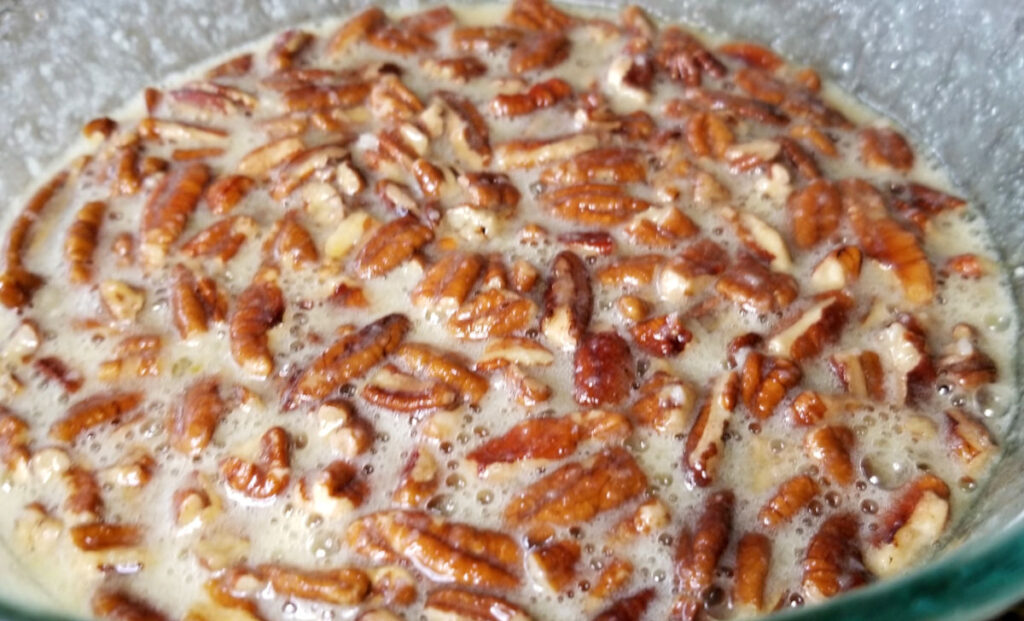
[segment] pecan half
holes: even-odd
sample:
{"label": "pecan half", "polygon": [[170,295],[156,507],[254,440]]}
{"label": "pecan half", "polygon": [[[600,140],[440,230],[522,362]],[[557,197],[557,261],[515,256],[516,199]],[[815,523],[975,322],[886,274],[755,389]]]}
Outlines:
{"label": "pecan half", "polygon": [[282,427],[273,427],[265,432],[261,438],[259,453],[256,460],[251,462],[235,456],[228,457],[219,465],[227,486],[251,500],[265,500],[281,494],[287,486],[291,478],[290,461],[290,439],[288,434]]}
{"label": "pecan half", "polygon": [[139,252],[145,266],[151,268],[159,266],[163,261],[170,247],[185,229],[188,219],[196,207],[210,175],[208,167],[202,163],[193,163],[167,175],[153,191],[143,209],[141,220]]}
{"label": "pecan half", "polygon": [[198,333],[206,333],[209,320],[223,320],[227,304],[223,296],[217,289],[215,282],[208,278],[197,279],[191,270],[179,264],[172,269],[171,297],[171,310],[175,326],[183,339],[187,339]]}
{"label": "pecan half", "polygon": [[758,521],[767,528],[774,528],[789,521],[814,498],[820,493],[819,485],[808,475],[798,475],[788,479],[781,484],[776,492],[761,509],[758,515]]}
{"label": "pecan half", "polygon": [[717,78],[725,77],[727,70],[725,66],[695,38],[675,25],[662,30],[657,41],[654,58],[656,64],[674,80],[691,87],[700,86],[705,73]]}
{"label": "pecan half", "polygon": [[600,410],[595,410],[562,417],[545,417],[526,420],[515,425],[504,434],[489,440],[467,454],[467,459],[475,462],[481,473],[493,464],[515,462],[528,459],[556,460],[573,454],[580,443],[589,439],[606,443],[621,442],[631,433],[631,425],[622,415]]}
{"label": "pecan half", "polygon": [[282,321],[284,313],[284,300],[282,292],[276,283],[264,280],[251,283],[238,297],[229,322],[231,353],[234,360],[246,372],[258,377],[267,378],[273,370],[273,357],[269,348],[267,332]]}
{"label": "pecan half", "polygon": [[614,331],[586,334],[576,352],[574,359],[574,399],[578,404],[588,406],[615,405],[624,401],[629,395],[634,374],[632,356],[627,342]]}
{"label": "pecan half", "polygon": [[284,395],[284,409],[290,410],[308,402],[321,401],[346,382],[360,377],[398,347],[412,325],[404,315],[391,314],[368,324],[358,331],[345,335],[333,343],[298,376]]}
{"label": "pecan half", "polygon": [[492,337],[503,337],[522,332],[532,324],[537,313],[537,307],[530,299],[503,289],[489,289],[479,293],[474,297],[466,302],[452,315],[447,324],[450,331],[459,338],[477,340]]}
{"label": "pecan half", "polygon": [[798,296],[798,286],[796,280],[791,276],[773,271],[749,255],[744,254],[722,274],[716,285],[716,290],[724,297],[744,309],[761,313],[777,312],[786,308]]}
{"label": "pecan half", "polygon": [[771,540],[763,534],[754,532],[747,532],[738,540],[734,574],[733,599],[736,604],[749,610],[758,611],[763,608],[765,583],[770,569],[772,546]]}
{"label": "pecan half", "polygon": [[408,260],[420,248],[433,239],[432,229],[421,223],[414,215],[407,215],[391,221],[378,228],[365,243],[353,261],[353,269],[355,274],[362,278],[372,278],[386,274]]}
{"label": "pecan half", "polygon": [[585,224],[608,225],[623,222],[634,214],[644,211],[651,207],[650,203],[627,194],[620,185],[588,183],[556,189],[546,192],[540,198],[557,216],[564,219]]}
{"label": "pecan half", "polygon": [[395,353],[395,358],[402,362],[415,372],[445,383],[458,391],[460,398],[472,404],[477,404],[490,387],[487,379],[470,370],[466,363],[455,353],[443,351],[421,343],[405,343]]}
{"label": "pecan half", "polygon": [[342,568],[312,571],[279,565],[264,564],[256,568],[256,574],[268,581],[276,593],[280,596],[291,597],[335,605],[350,606],[358,604],[364,600],[370,591],[370,580],[364,571],[353,568]]}
{"label": "pecan half", "polygon": [[576,22],[572,16],[558,9],[545,0],[514,0],[511,5],[504,19],[506,23],[528,30],[563,32]]}
{"label": "pecan half", "polygon": [[675,575],[676,587],[681,593],[673,608],[673,616],[685,619],[695,619],[703,608],[703,592],[712,584],[720,557],[728,544],[732,527],[734,496],[731,491],[721,491],[710,495],[705,502],[704,507],[692,530],[686,527],[679,535],[675,555]]}
{"label": "pecan half", "polygon": [[568,58],[570,51],[570,41],[565,35],[559,32],[539,32],[526,35],[518,42],[509,54],[508,67],[509,71],[514,74],[520,74],[536,70],[550,69],[562,63]]}
{"label": "pecan half", "polygon": [[739,397],[740,378],[734,371],[720,376],[713,387],[687,436],[684,451],[683,466],[692,482],[699,487],[705,487],[713,481],[724,451],[724,436]]}
{"label": "pecan half", "polygon": [[859,526],[856,516],[850,513],[840,513],[829,517],[809,541],[802,564],[803,571],[802,586],[804,597],[811,601],[816,602],[862,584],[866,581],[867,577],[861,566],[861,559],[857,544],[859,532]]}
{"label": "pecan half", "polygon": [[861,157],[867,165],[877,168],[889,168],[902,171],[906,171],[913,167],[914,159],[913,151],[903,136],[894,130],[885,128],[865,128],[860,131],[861,143]]}
{"label": "pecan half", "polygon": [[856,473],[850,454],[855,438],[852,430],[844,426],[832,425],[819,428],[808,432],[804,440],[805,449],[810,457],[820,462],[826,476],[840,486],[847,486],[853,483]]}
{"label": "pecan half", "polygon": [[457,309],[466,299],[476,283],[484,267],[483,258],[477,254],[467,254],[455,252],[446,254],[426,271],[423,278],[413,291],[411,297],[415,304],[439,309],[443,312],[450,313]]}
{"label": "pecan half", "polygon": [[448,137],[454,148],[456,156],[471,167],[478,169],[486,167],[490,162],[492,150],[490,144],[488,125],[474,104],[468,99],[450,92],[443,91],[438,93],[449,113],[447,115]]}
{"label": "pecan half", "polygon": [[749,352],[741,370],[741,395],[744,403],[751,414],[760,419],[766,419],[771,416],[790,388],[794,387],[803,376],[799,367],[788,359],[764,355],[758,352]]}
{"label": "pecan half", "polygon": [[516,117],[532,113],[537,110],[551,107],[572,95],[573,90],[570,84],[559,78],[552,78],[533,85],[526,92],[513,94],[500,94],[490,103],[490,110],[496,117]]}
{"label": "pecan half", "polygon": [[515,589],[520,585],[519,569],[522,559],[521,550],[513,538],[499,532],[479,529],[466,524],[446,522],[419,511],[392,511],[374,512],[355,521],[347,528],[347,541],[354,552],[378,563],[404,563],[434,582],[451,583],[487,589]]}
{"label": "pecan half", "polygon": [[201,454],[212,438],[215,429],[226,410],[226,405],[220,395],[219,388],[220,379],[216,377],[207,377],[192,383],[185,391],[180,404],[169,417],[167,428],[171,446],[183,454],[194,456]]}
{"label": "pecan half", "polygon": [[454,409],[459,403],[459,393],[452,387],[446,383],[434,380],[421,380],[411,375],[401,372],[396,366],[388,364],[381,368],[364,386],[360,393],[363,399],[372,404],[391,411],[419,416],[440,409]]}
{"label": "pecan half", "polygon": [[95,551],[137,546],[143,541],[143,534],[140,526],[133,524],[115,524],[99,522],[92,522],[75,525],[69,529],[69,534],[74,545],[82,551]]}
{"label": "pecan half", "polygon": [[887,576],[901,571],[921,555],[924,550],[935,543],[944,530],[949,518],[950,508],[949,502],[950,490],[946,483],[936,476],[928,472],[909,483],[899,494],[892,507],[881,516],[879,523],[881,528],[874,534],[872,544],[863,552],[865,566],[877,576]]}
{"label": "pecan half", "polygon": [[903,185],[890,186],[894,207],[910,221],[923,229],[929,218],[948,210],[958,210],[966,205],[966,200],[947,194],[936,189],[919,183],[909,182]]}
{"label": "pecan half", "polygon": [[94,521],[101,519],[104,510],[104,502],[102,498],[100,485],[93,472],[78,466],[72,466],[62,475],[67,489],[67,496],[63,507],[77,520]]}
{"label": "pecan half", "polygon": [[49,434],[52,439],[62,442],[72,443],[82,434],[87,432],[100,425],[117,420],[136,409],[143,402],[143,394],[139,392],[120,392],[118,393],[103,393],[94,395],[77,402],[68,408],[64,416],[51,426]]}
{"label": "pecan half", "polygon": [[896,402],[911,404],[927,399],[935,379],[935,370],[928,349],[926,336],[917,321],[908,315],[902,315],[879,334],[878,339],[883,348],[886,365],[897,378],[897,389]]}
{"label": "pecan half", "polygon": [[569,159],[546,168],[540,175],[540,181],[546,185],[557,186],[569,186],[589,183],[610,184],[646,181],[646,167],[642,160],[642,152],[637,149],[622,147],[598,147],[575,155]]}
{"label": "pecan half", "polygon": [[552,262],[550,277],[544,299],[544,314],[541,320],[541,330],[550,341],[565,350],[573,350],[577,348],[584,333],[588,327],[593,309],[593,296],[588,271],[581,258],[570,251],[561,251]]}
{"label": "pecan half", "polygon": [[41,277],[29,271],[24,267],[22,254],[29,242],[29,234],[34,224],[55,195],[63,189],[70,175],[70,171],[64,170],[57,174],[33,194],[26,205],[11,224],[4,246],[4,270],[0,275],[0,303],[11,309],[20,309],[30,302],[33,292],[44,283]]}
{"label": "pecan half", "polygon": [[434,620],[469,621],[531,621],[531,617],[521,608],[501,598],[476,592],[449,588],[436,590],[429,594],[424,605],[425,618]]}
{"label": "pecan half", "polygon": [[75,220],[69,228],[64,248],[64,256],[69,266],[69,277],[71,282],[79,284],[91,281],[93,262],[93,255],[96,245],[102,220],[106,211],[106,203],[99,201],[92,201],[83,206],[75,215]]}
{"label": "pecan half", "polygon": [[623,448],[616,447],[603,450],[594,457],[584,462],[572,462],[543,477],[515,495],[506,507],[503,514],[508,522],[516,526],[571,526],[586,522],[603,512],[615,509],[643,493],[647,486],[646,476],[631,455]]}

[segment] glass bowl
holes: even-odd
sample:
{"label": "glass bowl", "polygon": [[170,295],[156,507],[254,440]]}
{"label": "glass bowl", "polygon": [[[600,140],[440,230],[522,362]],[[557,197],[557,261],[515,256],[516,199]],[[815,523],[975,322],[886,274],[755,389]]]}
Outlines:
{"label": "glass bowl", "polygon": [[[812,66],[843,88],[900,123],[948,169],[957,188],[986,214],[1019,308],[1024,308],[1024,110],[1020,97],[1024,74],[1024,4],[997,0],[791,0],[784,2],[737,0],[639,0],[643,6],[661,18],[686,22],[709,30],[770,45],[794,61]],[[341,15],[365,3],[325,0],[0,0],[0,194],[8,199],[20,193],[47,164],[73,142],[84,120],[114,109],[140,89],[209,56],[293,24],[312,19]],[[1024,425],[1017,425],[1003,443],[1003,456],[990,480],[976,492],[977,503],[932,561],[903,576],[856,590],[819,606],[780,613],[777,620],[970,620],[991,618],[1024,596],[1024,476]],[[59,597],[22,573],[0,544],[0,617],[14,621],[68,619],[50,611]],[[382,3],[396,8],[413,8],[418,3],[402,0]],[[1011,403],[1005,416],[1019,418],[1018,403]],[[1015,371],[1020,382],[1022,366],[1019,356]]]}

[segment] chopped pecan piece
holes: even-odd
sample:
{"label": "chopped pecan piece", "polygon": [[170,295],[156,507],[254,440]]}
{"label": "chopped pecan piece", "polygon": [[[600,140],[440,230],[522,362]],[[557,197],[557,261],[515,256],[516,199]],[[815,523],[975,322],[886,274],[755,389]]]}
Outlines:
{"label": "chopped pecan piece", "polygon": [[537,310],[536,306],[530,299],[503,289],[489,289],[479,293],[474,297],[463,304],[451,317],[448,322],[449,330],[457,337],[467,339],[485,339],[491,337],[504,337],[524,331],[534,320]]}
{"label": "chopped pecan piece", "polygon": [[675,558],[675,579],[677,588],[681,593],[673,608],[673,616],[684,619],[695,619],[704,606],[702,595],[705,589],[711,586],[720,557],[728,544],[732,527],[734,496],[732,492],[722,491],[710,495],[705,502],[704,508],[692,530],[685,527],[678,537]]}
{"label": "chopped pecan piece", "polygon": [[817,602],[864,583],[868,577],[861,567],[861,560],[858,545],[859,526],[856,516],[850,513],[840,513],[829,517],[811,538],[806,550],[802,566],[803,570],[802,587],[804,597],[811,601]]}
{"label": "chopped pecan piece", "polygon": [[29,426],[23,419],[11,413],[4,408],[0,408],[0,462],[9,470],[14,470],[20,465],[26,464],[30,458],[29,441]]}
{"label": "chopped pecan piece", "polygon": [[629,580],[633,573],[633,565],[628,561],[614,556],[600,573],[588,594],[600,600],[605,600],[620,590]]}
{"label": "chopped pecan piece", "polygon": [[[515,140],[503,143],[496,147],[496,158],[498,166],[505,170],[533,168],[572,157],[593,149],[598,146],[599,141],[597,135],[586,133],[568,135],[541,139],[531,139]],[[568,188],[561,191],[568,192]]]}
{"label": "chopped pecan piece", "polygon": [[117,420],[136,409],[143,402],[143,394],[139,392],[122,392],[118,393],[103,393],[94,395],[77,402],[70,407],[62,418],[51,426],[49,436],[55,440],[62,442],[72,443],[81,435],[102,424]]}
{"label": "chopped pecan piece", "polygon": [[888,576],[904,569],[936,541],[944,530],[949,518],[950,508],[949,502],[950,490],[946,483],[936,476],[928,472],[911,482],[899,494],[892,507],[881,516],[879,523],[881,527],[874,535],[872,543],[864,552],[864,565],[877,576]]}
{"label": "chopped pecan piece", "polygon": [[459,393],[451,386],[444,382],[433,380],[421,380],[413,376],[401,372],[397,367],[389,364],[380,369],[364,386],[360,394],[368,402],[384,409],[418,416],[439,409],[452,409],[458,405]]}
{"label": "chopped pecan piece", "polygon": [[467,52],[475,52],[481,54],[512,46],[519,42],[526,35],[521,29],[502,26],[474,26],[472,27],[456,27],[452,33],[452,43],[456,50]]}
{"label": "chopped pecan piece", "polygon": [[670,206],[650,209],[635,216],[626,229],[626,233],[634,243],[656,247],[667,247],[675,245],[679,241],[697,234],[699,230],[696,224],[678,209]]}
{"label": "chopped pecan piece", "polygon": [[894,130],[883,128],[867,128],[861,130],[861,157],[867,165],[877,168],[890,168],[902,171],[906,171],[913,167],[914,159],[913,151],[903,136]]}
{"label": "chopped pecan piece", "polygon": [[870,349],[852,352],[841,352],[834,355],[830,358],[830,366],[848,393],[857,398],[869,398],[879,401],[885,398],[884,376],[879,355]]}
{"label": "chopped pecan piece", "polygon": [[740,378],[734,371],[720,376],[713,387],[687,436],[684,452],[683,465],[688,475],[695,485],[705,487],[713,481],[724,451],[724,436],[739,396]]}
{"label": "chopped pecan piece", "polygon": [[634,402],[629,411],[632,418],[641,425],[650,427],[662,433],[673,435],[683,433],[694,409],[696,397],[695,392],[690,385],[664,372],[659,371],[639,387],[641,397]]}
{"label": "chopped pecan piece", "polygon": [[476,592],[448,588],[432,591],[426,600],[424,610],[425,618],[439,621],[443,620],[458,621],[531,621],[531,617],[521,608],[501,598]]}
{"label": "chopped pecan piece", "polygon": [[970,390],[998,380],[998,370],[992,358],[978,348],[977,341],[978,333],[970,324],[960,323],[952,328],[953,341],[945,348],[943,354],[936,363],[936,369],[940,380],[952,382],[962,388]]}
{"label": "chopped pecan piece", "polygon": [[455,311],[466,299],[474,286],[484,267],[484,263],[481,255],[453,252],[445,255],[427,270],[422,280],[413,291],[412,299],[415,304],[439,309],[443,312],[449,313]]}
{"label": "chopped pecan piece", "polygon": [[92,201],[83,206],[76,214],[73,224],[69,227],[64,249],[65,259],[69,265],[69,277],[71,282],[79,284],[91,281],[93,262],[93,253],[95,249],[100,228],[106,209],[106,203],[99,201]]}
{"label": "chopped pecan piece", "polygon": [[368,324],[358,331],[345,335],[333,343],[300,374],[285,394],[284,403],[285,410],[291,410],[304,403],[322,400],[346,382],[361,377],[387,355],[396,350],[411,327],[409,320],[403,315],[391,314]]}
{"label": "chopped pecan piece", "polygon": [[490,341],[483,354],[478,360],[475,366],[476,370],[487,372],[503,368],[510,365],[516,365],[524,367],[535,366],[550,366],[554,361],[554,356],[547,348],[529,339],[517,337],[509,337]]}
{"label": "chopped pecan piece", "polygon": [[558,418],[548,417],[529,419],[517,424],[504,434],[481,444],[467,455],[467,459],[475,462],[481,473],[493,464],[515,462],[527,459],[557,460],[573,454],[579,444],[588,439],[609,443],[624,440],[632,430],[629,422],[621,415],[600,410],[595,410]]}
{"label": "chopped pecan piece", "polygon": [[498,173],[480,172],[471,172],[459,176],[458,181],[466,190],[470,197],[470,202],[474,207],[490,209],[505,208],[514,208],[519,202],[521,195],[507,175]]}
{"label": "chopped pecan piece", "polygon": [[631,455],[624,448],[614,447],[602,451],[594,457],[584,462],[572,462],[543,477],[515,495],[504,510],[504,518],[515,526],[573,526],[590,520],[601,513],[615,509],[643,493],[647,486],[646,476]]}
{"label": "chopped pecan piece", "polygon": [[595,255],[609,255],[614,251],[615,243],[614,238],[606,232],[598,231],[583,231],[558,234],[557,241],[582,254],[590,256]]}
{"label": "chopped pecan piece", "polygon": [[528,553],[526,561],[527,566],[537,583],[545,587],[550,591],[556,593],[563,591],[570,585],[576,574],[576,566],[581,556],[581,545],[575,541],[569,540],[559,540],[541,544]]}
{"label": "chopped pecan piece", "polygon": [[655,597],[656,593],[653,588],[647,588],[627,597],[621,598],[617,600],[594,617],[593,621],[639,621],[644,618],[649,605]]}
{"label": "chopped pecan piece", "polygon": [[525,115],[540,109],[552,107],[564,99],[572,95],[572,88],[570,84],[559,78],[552,78],[535,84],[523,93],[509,94],[499,94],[490,104],[491,113],[499,117],[515,117]]}
{"label": "chopped pecan piece", "polygon": [[348,20],[337,30],[328,43],[327,48],[327,54],[337,56],[348,51],[356,43],[361,40],[371,31],[379,27],[387,22],[387,17],[383,10],[375,6],[371,6]]}
{"label": "chopped pecan piece", "polygon": [[728,265],[728,256],[723,248],[714,242],[702,238],[682,251],[678,256],[662,267],[658,279],[658,291],[662,299],[675,303],[682,302],[704,290],[714,276],[721,274]]}
{"label": "chopped pecan piece", "polygon": [[684,327],[678,313],[670,313],[666,315],[657,316],[638,322],[630,329],[637,346],[645,352],[653,356],[664,357],[672,357],[683,353],[686,346],[692,338],[692,333]]}
{"label": "chopped pecan piece", "polygon": [[838,339],[854,303],[853,299],[845,293],[840,292],[821,295],[815,304],[796,317],[794,321],[780,331],[768,341],[768,349],[773,353],[788,356],[797,362],[817,356],[827,344]]}
{"label": "chopped pecan piece", "polygon": [[596,277],[600,283],[607,286],[630,287],[642,287],[654,281],[655,275],[666,262],[666,256],[659,254],[644,254],[614,259],[596,272]]}
{"label": "chopped pecan piece", "polygon": [[68,494],[63,507],[74,517],[81,520],[92,521],[100,519],[104,510],[104,503],[102,498],[100,485],[93,472],[77,466],[71,466],[63,475]]}
{"label": "chopped pecan piece", "polygon": [[633,377],[633,369],[632,358],[628,343],[615,332],[586,333],[576,352],[574,360],[574,399],[581,405],[591,406],[614,405],[622,402],[628,397]]}
{"label": "chopped pecan piece", "polygon": [[958,210],[967,204],[963,199],[947,194],[936,189],[919,183],[909,182],[903,185],[896,185],[889,187],[894,201],[894,207],[910,221],[922,229],[931,217],[948,210]]}
{"label": "chopped pecan piece", "polygon": [[820,291],[829,291],[842,289],[857,279],[861,272],[863,256],[861,250],[855,246],[841,246],[832,251],[821,260],[811,274],[810,283],[813,289]]}
{"label": "chopped pecan piece", "polygon": [[805,449],[810,457],[820,462],[826,476],[839,486],[846,486],[852,484],[856,476],[856,472],[851,458],[850,451],[854,443],[855,437],[851,429],[844,426],[832,425],[819,428],[808,432],[804,440]]}
{"label": "chopped pecan piece", "polygon": [[745,309],[761,313],[775,312],[786,308],[798,296],[798,284],[792,276],[774,272],[749,255],[742,255],[736,263],[726,269],[716,285],[716,290],[727,299]]}
{"label": "chopped pecan piece", "polygon": [[69,529],[69,534],[76,547],[84,551],[93,551],[106,550],[112,548],[135,547],[142,542],[143,534],[140,526],[132,524],[115,524],[99,522],[91,522],[77,525]]}
{"label": "chopped pecan piece", "polygon": [[144,265],[150,268],[158,267],[163,261],[170,247],[177,239],[185,228],[189,217],[195,209],[210,175],[208,167],[202,163],[194,163],[168,174],[154,190],[143,208],[141,222],[139,251]]}
{"label": "chopped pecan piece", "polygon": [[785,126],[789,121],[789,117],[771,105],[755,99],[744,97],[723,91],[717,91],[706,89],[686,91],[689,100],[708,109],[718,112],[723,112],[740,119],[747,119],[769,125]]}
{"label": "chopped pecan piece", "polygon": [[952,452],[966,467],[969,473],[975,474],[981,471],[998,450],[997,446],[986,426],[976,417],[961,409],[955,408],[945,412],[949,425],[949,440]]}
{"label": "chopped pecan piece", "polygon": [[403,507],[412,508],[424,506],[427,502],[436,492],[441,482],[440,469],[437,461],[430,451],[421,446],[413,450],[402,469],[398,485],[391,497],[393,502]]}
{"label": "chopped pecan piece", "polygon": [[361,603],[370,592],[370,580],[364,571],[353,568],[343,568],[313,571],[300,569],[279,565],[261,565],[255,569],[257,574],[267,580],[278,595],[337,605],[351,606]]}
{"label": "chopped pecan piece", "polygon": [[593,308],[593,295],[586,266],[578,256],[570,251],[561,251],[552,262],[551,273],[544,301],[544,314],[541,320],[541,330],[549,340],[564,350],[576,349],[589,324]]}
{"label": "chopped pecan piece", "polygon": [[717,78],[725,77],[728,69],[695,38],[676,26],[671,26],[661,31],[657,44],[654,57],[656,64],[672,78],[686,86],[696,87],[701,85],[705,73]]}
{"label": "chopped pecan piece", "polygon": [[740,538],[737,547],[734,575],[733,597],[735,604],[750,611],[758,611],[763,608],[765,583],[770,569],[772,542],[768,537],[760,533],[748,532]]}
{"label": "chopped pecan piece", "polygon": [[274,427],[266,431],[261,438],[259,452],[256,461],[251,462],[235,456],[228,457],[221,464],[221,471],[226,483],[230,488],[252,500],[265,500],[281,494],[287,486],[291,478],[290,461],[290,439],[287,432],[282,427]]}
{"label": "chopped pecan piece", "polygon": [[92,611],[96,616],[111,621],[169,621],[169,618],[146,602],[124,592],[104,589],[99,591],[93,596],[91,601]]}
{"label": "chopped pecan piece", "polygon": [[68,393],[75,393],[80,389],[84,381],[84,379],[80,372],[67,366],[67,364],[60,358],[53,356],[40,357],[33,362],[33,367],[37,370],[44,376],[57,382]]}
{"label": "chopped pecan piece", "polygon": [[761,509],[758,515],[758,521],[767,528],[774,528],[789,521],[814,498],[820,493],[819,485],[808,475],[797,475],[783,482],[772,497]]}
{"label": "chopped pecan piece", "polygon": [[916,304],[926,304],[934,298],[935,283],[928,259],[916,237],[887,215],[884,199],[880,192],[863,179],[842,180],[839,184],[843,207],[862,248],[866,255],[893,269],[902,286],[904,295],[909,302]]}
{"label": "chopped pecan piece", "polygon": [[227,302],[218,290],[214,281],[208,278],[197,279],[191,270],[179,264],[172,269],[171,309],[175,326],[183,339],[187,339],[196,334],[207,332],[208,320],[223,320],[226,312]]}
{"label": "chopped pecan piece", "polygon": [[762,260],[768,262],[771,269],[776,271],[787,272],[793,268],[791,257],[784,241],[778,232],[755,215],[745,212],[741,214],[729,206],[721,210],[726,220],[732,224],[740,241],[749,251]]}
{"label": "chopped pecan piece", "polygon": [[945,263],[944,272],[952,274],[956,274],[966,279],[975,280],[979,279],[991,271],[991,267],[988,261],[972,253],[966,253],[949,257]]}
{"label": "chopped pecan piece", "polygon": [[218,221],[198,233],[182,245],[181,250],[184,255],[192,258],[201,257],[214,257],[225,263],[235,256],[247,239],[256,232],[257,226],[254,220],[245,216],[231,216]]}
{"label": "chopped pecan piece", "polygon": [[271,231],[264,247],[265,252],[270,251],[272,255],[279,263],[288,268],[294,270],[316,263],[318,256],[314,242],[308,231],[298,220],[298,210],[289,210],[275,225]]}
{"label": "chopped pecan piece", "polygon": [[878,339],[884,348],[887,364],[897,379],[896,402],[912,404],[928,398],[936,375],[929,351],[925,335],[921,327],[912,317],[904,315],[892,323],[879,334]]}
{"label": "chopped pecan piece", "polygon": [[193,456],[201,454],[212,438],[215,429],[226,410],[226,406],[219,392],[219,377],[207,377],[192,383],[184,392],[180,405],[169,418],[167,427],[172,447],[184,454]]}
{"label": "chopped pecan piece", "polygon": [[145,291],[119,280],[109,279],[100,283],[98,288],[101,299],[105,308],[114,319],[123,322],[133,322],[143,309],[145,302]]}
{"label": "chopped pecan piece", "polygon": [[515,589],[520,585],[519,570],[523,554],[514,539],[500,532],[479,529],[466,524],[447,522],[434,518],[423,512],[391,510],[373,513],[354,521],[347,529],[347,540],[354,552],[375,562],[405,563],[434,582],[451,583],[487,589]]}
{"label": "chopped pecan piece", "polygon": [[284,313],[284,300],[282,292],[276,283],[269,281],[255,281],[238,296],[234,311],[230,318],[230,328],[231,354],[236,363],[247,372],[255,376],[265,378],[269,376],[273,369],[273,357],[269,349],[267,332],[282,321]]}
{"label": "chopped pecan piece", "polygon": [[558,216],[567,220],[587,224],[608,225],[625,221],[632,215],[646,210],[651,207],[650,203],[627,194],[619,185],[589,183],[580,185],[565,187],[546,192],[541,196],[541,200]]}
{"label": "chopped pecan piece", "polygon": [[407,215],[391,221],[378,228],[367,241],[354,259],[353,268],[355,274],[362,278],[372,278],[386,274],[406,261],[420,248],[433,239],[433,233],[430,228],[423,224],[414,215]]}
{"label": "chopped pecan piece", "polygon": [[463,56],[444,58],[425,58],[420,63],[422,68],[433,77],[454,82],[465,83],[487,73],[488,66],[476,57],[467,55]]}

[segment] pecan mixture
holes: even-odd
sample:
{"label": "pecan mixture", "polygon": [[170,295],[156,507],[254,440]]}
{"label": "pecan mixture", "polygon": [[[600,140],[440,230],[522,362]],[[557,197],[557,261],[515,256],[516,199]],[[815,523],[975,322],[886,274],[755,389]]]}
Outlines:
{"label": "pecan mixture", "polygon": [[1,275],[0,535],[78,611],[108,619],[260,620],[298,618],[475,620],[735,618],[806,605],[905,570],[935,550],[996,457],[1009,392],[1010,302],[992,254],[965,201],[946,192],[904,135],[823,88],[820,76],[752,42],[713,43],[679,26],[657,24],[633,5],[612,16],[575,15],[541,0],[517,0],[487,12],[434,8],[397,16],[372,7],[323,27],[292,29],[170,85],[147,89],[135,108],[85,125],[89,149],[50,178],[8,220]]}

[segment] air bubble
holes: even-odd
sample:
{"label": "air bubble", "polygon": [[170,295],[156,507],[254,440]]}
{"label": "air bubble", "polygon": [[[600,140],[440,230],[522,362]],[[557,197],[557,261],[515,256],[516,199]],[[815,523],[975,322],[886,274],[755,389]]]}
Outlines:
{"label": "air bubble", "polygon": [[1000,333],[1007,331],[1010,327],[1012,322],[1011,318],[1005,315],[1001,315],[987,314],[984,319],[984,324],[989,331]]}
{"label": "air bubble", "polygon": [[878,510],[878,505],[875,501],[868,499],[864,499],[860,505],[860,509],[863,513],[871,515],[876,514]]}

